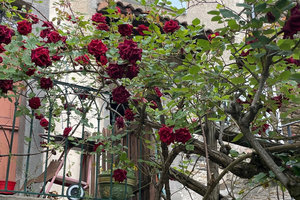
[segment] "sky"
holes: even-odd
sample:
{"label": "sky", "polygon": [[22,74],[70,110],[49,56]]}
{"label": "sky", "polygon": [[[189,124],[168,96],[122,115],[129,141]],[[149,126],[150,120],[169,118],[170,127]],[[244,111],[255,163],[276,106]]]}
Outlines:
{"label": "sky", "polygon": [[181,4],[180,0],[169,0],[172,2],[172,6],[174,6],[178,8],[182,8],[183,6],[184,4],[185,6],[186,2],[182,3]]}

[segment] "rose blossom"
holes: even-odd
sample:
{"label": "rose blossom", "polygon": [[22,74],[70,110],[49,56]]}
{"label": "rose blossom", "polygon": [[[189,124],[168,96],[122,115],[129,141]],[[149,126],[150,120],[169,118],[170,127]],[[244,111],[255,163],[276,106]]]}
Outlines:
{"label": "rose blossom", "polygon": [[138,26],[137,29],[138,33],[143,36],[145,36],[145,33],[142,31],[149,31],[149,28],[143,24],[142,24]]}
{"label": "rose blossom", "polygon": [[172,143],[173,141],[174,143],[175,136],[174,138],[173,128],[171,127],[167,127],[166,125],[162,125],[164,126],[160,128],[158,133],[160,137],[160,140],[168,145]]}
{"label": "rose blossom", "polygon": [[188,129],[186,128],[181,128],[176,130],[175,131],[175,141],[180,142],[182,142],[184,145],[190,138],[191,140],[191,135]]}
{"label": "rose blossom", "polygon": [[26,18],[31,20],[32,22],[32,24],[37,24],[39,22],[39,18],[38,20],[37,15],[32,14],[28,14],[27,13]]}
{"label": "rose blossom", "polygon": [[123,182],[126,178],[127,180],[127,171],[122,169],[117,169],[113,171],[113,175],[111,176],[116,180],[114,181]]}
{"label": "rose blossom", "polygon": [[129,36],[131,35],[133,30],[133,26],[129,24],[120,24],[122,25],[118,25],[118,32],[123,36]]}
{"label": "rose blossom", "polygon": [[24,73],[28,76],[31,76],[35,73],[36,69],[34,68],[28,68],[26,72]]}
{"label": "rose blossom", "polygon": [[47,39],[48,37],[47,43],[56,43],[60,41],[61,39],[62,41],[62,36],[56,31],[51,31],[51,32],[47,34]]}
{"label": "rose blossom", "polygon": [[111,77],[109,78],[115,79],[119,79],[123,78],[125,72],[124,69],[124,65],[112,64],[111,62],[107,68],[106,67],[107,74]]}
{"label": "rose blossom", "polygon": [[154,87],[155,92],[158,97],[164,96],[163,95],[158,87]]}
{"label": "rose blossom", "polygon": [[217,36],[219,36],[219,32],[216,32],[208,35],[208,40],[210,41],[216,37]]}
{"label": "rose blossom", "polygon": [[48,27],[47,29],[41,30],[40,35],[41,39],[42,38],[48,37],[47,36],[51,31]]}
{"label": "rose blossom", "polygon": [[90,61],[89,57],[85,54],[84,55],[76,57],[74,60],[78,63],[84,66],[89,64],[90,62]]}
{"label": "rose blossom", "polygon": [[0,53],[2,53],[6,51],[6,49],[2,46],[4,45],[0,44]]}
{"label": "rose blossom", "polygon": [[48,120],[44,118],[40,120],[40,125],[43,127],[47,127],[49,124]]}
{"label": "rose blossom", "polygon": [[118,47],[120,56],[122,59],[127,60],[132,64],[135,64],[137,60],[141,60],[142,54],[142,49],[139,49],[136,42],[135,42],[131,40],[126,40],[123,42],[119,43]]}
{"label": "rose blossom", "polygon": [[112,97],[115,102],[121,104],[128,102],[128,97],[129,99],[130,95],[129,93],[124,86],[120,86],[118,87],[114,89],[113,89],[112,93]]}
{"label": "rose blossom", "polygon": [[102,24],[98,24],[96,28],[96,29],[105,31],[109,31],[109,26],[107,24],[101,23]]}
{"label": "rose blossom", "polygon": [[137,65],[133,64],[133,65],[127,67],[126,76],[126,77],[130,79],[130,80],[137,76],[139,72],[139,67]]}
{"label": "rose blossom", "polygon": [[18,26],[17,27],[18,32],[22,35],[26,35],[30,33],[31,33],[32,29],[32,24],[26,20],[24,20],[22,21],[17,23]]}
{"label": "rose blossom", "polygon": [[32,62],[36,64],[37,66],[44,67],[50,66],[52,64],[49,54],[49,50],[47,48],[41,47],[37,47],[39,48],[33,49],[31,51],[31,58]]}
{"label": "rose blossom", "polygon": [[282,30],[283,30],[284,34],[283,38],[285,39],[288,38],[293,39],[293,35],[300,31],[300,13],[299,4],[298,4],[293,8],[291,10],[291,15],[286,22]]}
{"label": "rose blossom", "polygon": [[7,94],[8,91],[13,89],[13,80],[0,80],[0,88],[2,92],[3,93]]}
{"label": "rose blossom", "polygon": [[66,127],[63,132],[63,136],[66,137],[68,136],[72,129],[72,127]]}
{"label": "rose blossom", "polygon": [[35,115],[35,119],[40,120],[44,118],[44,115],[43,114],[39,114],[39,116],[36,112],[34,115]]}
{"label": "rose blossom", "polygon": [[0,43],[9,44],[11,41],[12,36],[14,35],[14,31],[6,26],[4,25],[0,25]]}
{"label": "rose blossom", "polygon": [[266,15],[267,20],[270,24],[271,23],[275,22],[276,19],[272,12],[269,11]]}
{"label": "rose blossom", "polygon": [[[101,142],[99,142],[95,144],[93,148],[93,151],[96,152],[98,147],[100,146],[104,146],[105,145]],[[105,152],[105,149],[102,149],[101,152]]]}
{"label": "rose blossom", "polygon": [[167,33],[171,32],[172,33],[179,29],[180,27],[178,24],[178,22],[173,20],[172,20],[165,22],[165,23],[163,27],[163,30]]}
{"label": "rose blossom", "polygon": [[40,80],[40,87],[43,89],[47,89],[45,90],[49,89],[53,87],[53,83],[51,79],[52,78],[48,78],[42,77]]}
{"label": "rose blossom", "polygon": [[150,102],[150,107],[155,110],[155,109],[159,108],[158,107],[157,103],[153,100],[151,101]]}
{"label": "rose blossom", "polygon": [[125,119],[129,121],[133,121],[134,119],[135,114],[133,113],[131,109],[130,110],[129,108],[125,110]]}
{"label": "rose blossom", "polygon": [[108,62],[107,57],[105,55],[101,55],[101,56],[96,57],[97,64],[106,65]]}
{"label": "rose blossom", "polygon": [[94,22],[99,23],[106,23],[106,17],[104,16],[100,13],[96,13],[92,16],[91,20]]}
{"label": "rose blossom", "polygon": [[91,41],[88,46],[88,52],[96,57],[100,56],[105,54],[107,50],[108,50],[106,46],[101,40],[95,39]]}
{"label": "rose blossom", "polygon": [[51,57],[52,61],[60,61],[60,59],[64,56],[59,56],[56,54]]}
{"label": "rose blossom", "polygon": [[3,59],[0,55],[0,63],[4,62],[3,61]]}
{"label": "rose blossom", "polygon": [[119,129],[122,128],[124,128],[125,125],[123,117],[120,117],[120,116],[116,118],[116,124]]}
{"label": "rose blossom", "polygon": [[29,101],[29,107],[32,109],[37,109],[41,106],[41,102],[39,97],[32,97]]}

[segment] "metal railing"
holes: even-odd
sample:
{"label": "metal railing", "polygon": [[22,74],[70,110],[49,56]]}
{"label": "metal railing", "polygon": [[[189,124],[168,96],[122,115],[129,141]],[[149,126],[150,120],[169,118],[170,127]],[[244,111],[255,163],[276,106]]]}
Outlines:
{"label": "metal railing", "polygon": [[[47,114],[43,117],[49,121],[48,127],[42,128],[39,119],[35,119],[35,116],[41,114],[27,108],[21,96],[15,99],[12,124],[10,132],[10,139],[7,131],[2,128],[8,143],[8,154],[0,156],[7,161],[4,166],[0,163],[1,168],[6,170],[5,180],[1,180],[0,189],[0,194],[18,194],[28,196],[35,196],[43,198],[51,196],[54,197],[64,197],[70,199],[104,199],[102,194],[100,194],[101,187],[98,176],[103,170],[109,171],[109,183],[110,187],[107,199],[117,199],[114,196],[114,185],[121,185],[114,182],[112,173],[115,166],[114,165],[119,158],[113,153],[106,151],[94,151],[98,143],[104,140],[113,140],[113,142],[105,144],[110,149],[118,147],[124,150],[128,157],[128,152],[130,140],[130,131],[119,133],[114,124],[116,115],[112,110],[109,93],[101,93],[96,89],[58,81],[56,81],[55,86],[59,92],[55,94],[51,93],[38,91],[40,98],[47,99],[47,105],[44,105],[42,112]],[[131,199],[127,195],[128,190],[132,191],[133,184],[139,196],[138,200],[142,198],[142,176],[140,163],[138,164],[137,179],[132,182],[127,178],[124,184],[124,195],[119,195],[121,199]],[[136,154],[135,163],[137,163],[143,152],[142,142],[140,138],[136,138],[136,145],[140,152]],[[63,136],[63,129],[72,126],[72,129],[68,137]],[[16,129],[17,121],[19,121],[19,129]],[[113,120],[109,121],[111,114]],[[118,194],[123,191],[117,190]],[[28,113],[24,116],[22,113]],[[110,131],[107,127],[111,127]],[[117,143],[125,143],[121,145]],[[17,182],[16,186],[13,185]]]}

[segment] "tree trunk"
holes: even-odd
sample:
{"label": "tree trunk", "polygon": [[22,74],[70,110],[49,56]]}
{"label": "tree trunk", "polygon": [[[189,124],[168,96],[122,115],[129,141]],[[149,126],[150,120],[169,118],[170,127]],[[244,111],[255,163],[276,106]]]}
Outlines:
{"label": "tree trunk", "polygon": [[[207,135],[207,144],[209,148],[213,150],[217,150],[217,142],[215,134],[216,134],[215,126],[213,122],[206,119]],[[213,180],[217,179],[217,178],[219,174],[218,170],[219,168],[217,164],[211,161],[209,161],[210,175],[208,170],[207,172],[207,182],[209,187],[210,182]],[[218,184],[210,195],[209,198],[209,200],[219,200],[219,189],[220,191],[219,184]]]}

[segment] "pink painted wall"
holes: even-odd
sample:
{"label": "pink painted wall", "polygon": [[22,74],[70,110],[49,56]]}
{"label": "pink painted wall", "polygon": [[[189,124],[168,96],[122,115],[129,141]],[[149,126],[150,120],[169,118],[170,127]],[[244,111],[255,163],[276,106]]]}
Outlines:
{"label": "pink painted wall", "polygon": [[[0,98],[0,151],[0,155],[4,155],[9,154],[9,146],[6,138],[4,132],[5,132],[8,139],[9,143],[11,143],[11,138],[13,121],[14,111],[14,102],[10,102],[9,100],[2,98]],[[7,165],[8,161],[8,157],[0,157],[0,180],[5,180],[6,176]],[[16,161],[17,157],[12,156],[10,166],[9,181],[17,181],[15,180],[16,174]],[[17,153],[18,143],[18,137],[19,119],[17,119],[16,122],[14,136],[12,150],[11,154],[12,153]]]}

